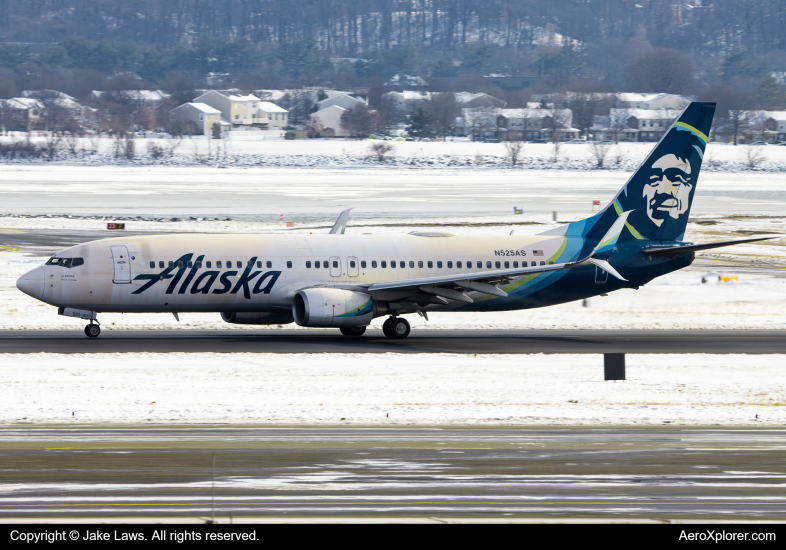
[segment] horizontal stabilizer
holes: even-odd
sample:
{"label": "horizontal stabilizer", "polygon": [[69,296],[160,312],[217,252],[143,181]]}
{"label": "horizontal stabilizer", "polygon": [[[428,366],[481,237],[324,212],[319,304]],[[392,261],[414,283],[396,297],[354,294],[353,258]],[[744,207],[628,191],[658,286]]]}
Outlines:
{"label": "horizontal stabilizer", "polygon": [[746,243],[761,241],[777,238],[776,237],[755,238],[720,242],[703,244],[678,246],[658,247],[644,249],[643,252],[649,256],[660,257],[673,257],[687,254],[698,251],[723,247]]}
{"label": "horizontal stabilizer", "polygon": [[597,266],[611,274],[615,277],[623,281],[628,281],[624,278],[606,261],[593,258],[589,258],[587,261]]}

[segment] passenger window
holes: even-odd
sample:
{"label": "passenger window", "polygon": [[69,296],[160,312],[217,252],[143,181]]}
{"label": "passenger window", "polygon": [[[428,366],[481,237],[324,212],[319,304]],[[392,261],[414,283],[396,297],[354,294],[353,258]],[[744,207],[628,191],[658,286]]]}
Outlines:
{"label": "passenger window", "polygon": [[272,265],[272,261],[267,261],[266,263],[266,267],[268,268],[272,268],[273,267]]}
{"label": "passenger window", "polygon": [[241,261],[237,261],[236,264],[237,268],[242,268],[242,263]]}
{"label": "passenger window", "polygon": [[329,265],[328,261],[323,261],[323,268],[327,268],[326,269],[330,266]]}
{"label": "passenger window", "polygon": [[249,260],[247,263],[247,267],[249,267],[249,268],[253,267],[253,263],[252,260]]}
{"label": "passenger window", "polygon": [[410,268],[414,268],[414,261],[409,261],[409,266]]}
{"label": "passenger window", "polygon": [[216,264],[217,268],[222,268],[222,261],[217,261]]}
{"label": "passenger window", "polygon": [[545,263],[546,262],[542,261],[541,260],[540,265],[545,265]]}
{"label": "passenger window", "polygon": [[401,268],[405,268],[405,263],[404,261],[400,261],[399,263],[399,267]]}
{"label": "passenger window", "polygon": [[307,269],[308,268],[311,268],[311,261],[306,261],[305,265]]}
{"label": "passenger window", "polygon": [[504,266],[506,269],[510,267],[510,265],[509,261],[505,261],[504,264]]}
{"label": "passenger window", "polygon": [[355,268],[356,266],[356,262],[353,260],[354,261],[350,261],[350,267]]}
{"label": "passenger window", "polygon": [[193,266],[193,262],[192,261],[188,261],[187,263],[187,267],[190,268],[194,267]]}
{"label": "passenger window", "polygon": [[321,267],[320,261],[316,261],[314,262],[314,266],[317,270],[318,269]]}
{"label": "passenger window", "polygon": [[490,268],[489,269],[492,267],[492,263],[491,261],[487,261],[486,264],[486,268]]}
{"label": "passenger window", "polygon": [[149,267],[151,268],[155,268],[155,261],[150,261],[149,263]]}
{"label": "passenger window", "polygon": [[164,268],[165,266],[165,265],[164,261],[159,261],[159,268]]}
{"label": "passenger window", "polygon": [[292,261],[287,261],[286,264],[287,268],[292,268]]}
{"label": "passenger window", "polygon": [[258,260],[256,263],[256,267],[258,268],[262,268],[262,262]]}
{"label": "passenger window", "polygon": [[80,266],[84,264],[84,259],[82,258],[73,258],[72,265],[72,267],[75,267]]}
{"label": "passenger window", "polygon": [[462,268],[462,263],[461,261],[457,261],[456,266],[458,268]]}
{"label": "passenger window", "polygon": [[168,267],[171,268],[175,267],[174,266],[174,262],[173,261],[169,261],[168,263]]}
{"label": "passenger window", "polygon": [[499,269],[501,267],[501,263],[498,261],[496,261],[495,264],[495,268]]}
{"label": "passenger window", "polygon": [[212,262],[210,261],[206,261],[206,266],[208,269],[212,268]]}
{"label": "passenger window", "polygon": [[184,265],[183,261],[178,261],[177,264],[178,268],[181,269],[185,266]]}
{"label": "passenger window", "polygon": [[365,268],[364,269],[367,267],[366,262],[367,261],[361,261],[361,268]]}
{"label": "passenger window", "polygon": [[418,268],[423,268],[423,261],[418,261]]}
{"label": "passenger window", "polygon": [[196,262],[196,265],[197,269],[201,269],[202,267],[202,263],[203,262],[200,261]]}
{"label": "passenger window", "polygon": [[339,266],[338,261],[335,260],[331,263],[333,264],[333,268],[338,268]]}
{"label": "passenger window", "polygon": [[447,264],[447,268],[451,268],[453,267],[453,263],[452,261],[448,261]]}
{"label": "passenger window", "polygon": [[518,268],[519,266],[518,261],[514,261],[513,264],[513,268]]}
{"label": "passenger window", "polygon": [[553,261],[549,261],[548,264],[549,265],[554,265],[554,262]]}
{"label": "passenger window", "polygon": [[427,264],[428,268],[433,268],[433,263],[432,261],[428,261]]}
{"label": "passenger window", "polygon": [[531,265],[532,267],[537,266],[537,262],[535,261],[531,261]]}
{"label": "passenger window", "polygon": [[373,268],[377,268],[377,261],[372,261],[371,263],[371,267]]}
{"label": "passenger window", "polygon": [[381,260],[381,266],[382,268],[386,268],[387,266],[387,262],[383,260],[382,262]]}
{"label": "passenger window", "polygon": [[437,268],[442,268],[442,261],[437,261]]}

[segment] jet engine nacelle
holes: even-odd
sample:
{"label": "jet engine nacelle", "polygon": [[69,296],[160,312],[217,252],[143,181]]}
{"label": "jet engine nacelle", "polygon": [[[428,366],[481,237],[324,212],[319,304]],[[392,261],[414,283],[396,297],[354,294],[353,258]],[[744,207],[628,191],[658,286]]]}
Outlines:
{"label": "jet engine nacelle", "polygon": [[294,322],[292,316],[289,312],[278,313],[280,312],[221,312],[221,316],[224,321],[228,323],[239,324],[261,325],[280,324],[286,324]]}
{"label": "jet engine nacelle", "polygon": [[371,296],[367,293],[331,288],[311,288],[298,291],[295,295],[292,311],[296,323],[301,326],[316,327],[350,327],[365,326],[371,323],[374,313],[374,305]]}

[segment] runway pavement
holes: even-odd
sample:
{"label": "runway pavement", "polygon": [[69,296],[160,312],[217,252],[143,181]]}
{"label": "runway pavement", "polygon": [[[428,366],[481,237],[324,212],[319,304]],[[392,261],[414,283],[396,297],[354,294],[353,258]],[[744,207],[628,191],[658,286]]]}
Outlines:
{"label": "runway pavement", "polygon": [[596,429],[460,428],[370,428],[110,427],[45,427],[17,426],[0,429],[1,484],[0,518],[204,517],[213,513],[224,522],[230,517],[411,517],[671,519],[782,519],[786,513],[786,457],[783,453],[786,430],[728,429]]}
{"label": "runway pavement", "polygon": [[364,336],[357,338],[346,337],[331,329],[293,330],[190,330],[150,331],[105,329],[99,338],[88,339],[78,327],[72,331],[0,331],[0,353],[32,353],[187,352],[348,353],[633,353],[662,353],[765,354],[786,352],[786,332],[780,330],[754,331],[574,330],[567,331],[553,330],[414,330],[406,340],[392,340],[385,338],[379,329],[368,330]]}

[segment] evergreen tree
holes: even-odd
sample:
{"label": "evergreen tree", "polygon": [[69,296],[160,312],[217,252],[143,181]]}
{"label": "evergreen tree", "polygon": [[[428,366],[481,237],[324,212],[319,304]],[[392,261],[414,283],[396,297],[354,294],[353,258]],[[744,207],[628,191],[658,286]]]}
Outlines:
{"label": "evergreen tree", "polygon": [[407,131],[411,137],[420,138],[431,138],[435,137],[436,133],[432,119],[428,112],[421,107],[419,107],[410,119],[410,123],[407,127]]}
{"label": "evergreen tree", "polygon": [[784,100],[784,88],[773,75],[768,73],[761,77],[757,82],[756,93],[758,101],[766,107],[771,107],[781,104]]}

